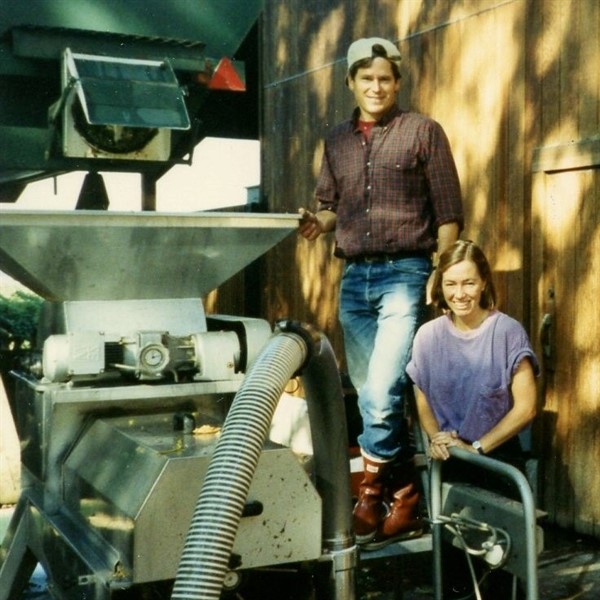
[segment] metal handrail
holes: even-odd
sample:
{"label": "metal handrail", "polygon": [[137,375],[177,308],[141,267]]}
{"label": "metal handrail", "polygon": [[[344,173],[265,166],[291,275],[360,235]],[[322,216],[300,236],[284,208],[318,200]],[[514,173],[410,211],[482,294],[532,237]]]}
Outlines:
{"label": "metal handrail", "polygon": [[[511,480],[518,488],[523,508],[525,534],[527,569],[526,593],[527,600],[538,600],[537,554],[536,533],[536,510],[530,486],[525,476],[515,467],[504,462],[457,448],[449,448],[451,457],[464,461],[506,477]],[[443,600],[442,579],[442,532],[444,524],[440,518],[442,507],[442,479],[441,472],[443,461],[433,459],[431,467],[431,510],[432,532],[434,579],[434,600]]]}

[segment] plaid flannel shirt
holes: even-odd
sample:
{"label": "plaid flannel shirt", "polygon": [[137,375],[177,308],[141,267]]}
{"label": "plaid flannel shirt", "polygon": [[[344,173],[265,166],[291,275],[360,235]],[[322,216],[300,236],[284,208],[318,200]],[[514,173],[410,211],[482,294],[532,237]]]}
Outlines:
{"label": "plaid flannel shirt", "polygon": [[352,118],[336,126],[325,139],[325,151],[315,193],[319,210],[333,210],[336,214],[336,256],[351,257],[369,254],[421,251],[431,252],[436,249],[437,228],[444,223],[457,222],[462,230],[464,221],[460,186],[457,171],[446,134],[437,122],[425,116],[395,107],[372,128],[370,136],[367,140],[358,127],[358,108]]}

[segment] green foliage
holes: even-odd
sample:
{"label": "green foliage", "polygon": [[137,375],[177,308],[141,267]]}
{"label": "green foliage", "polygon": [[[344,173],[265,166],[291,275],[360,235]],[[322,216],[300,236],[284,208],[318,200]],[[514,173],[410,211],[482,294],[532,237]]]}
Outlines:
{"label": "green foliage", "polygon": [[32,346],[35,336],[39,313],[43,300],[38,295],[23,291],[17,291],[8,298],[0,294],[0,347],[11,350],[17,350],[28,349]]}

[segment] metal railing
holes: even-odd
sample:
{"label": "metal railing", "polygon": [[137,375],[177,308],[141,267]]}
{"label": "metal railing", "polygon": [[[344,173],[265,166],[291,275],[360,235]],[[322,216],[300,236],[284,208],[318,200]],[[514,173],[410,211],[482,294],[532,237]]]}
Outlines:
{"label": "metal railing", "polygon": [[[456,448],[449,448],[452,459],[464,461],[502,476],[512,481],[518,489],[523,510],[526,562],[526,600],[538,600],[537,552],[536,529],[537,516],[532,492],[526,477],[516,467],[492,458],[475,454]],[[432,526],[433,559],[434,585],[434,600],[443,600],[442,577],[442,533],[446,521],[442,518],[442,469],[443,461],[433,460],[431,465],[430,506],[430,514]]]}

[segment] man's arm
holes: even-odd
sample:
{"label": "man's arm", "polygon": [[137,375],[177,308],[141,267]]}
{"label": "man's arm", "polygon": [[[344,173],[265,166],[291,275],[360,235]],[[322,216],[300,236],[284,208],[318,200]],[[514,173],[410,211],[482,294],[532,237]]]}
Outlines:
{"label": "man's arm", "polygon": [[308,240],[313,241],[317,239],[322,233],[326,233],[334,230],[336,222],[336,213],[329,210],[323,210],[319,211],[315,214],[301,207],[299,211],[301,218],[299,226],[299,233]]}
{"label": "man's arm", "polygon": [[[444,251],[457,241],[460,231],[460,225],[456,222],[450,222],[440,225],[438,229],[437,250],[437,257]],[[431,295],[435,271],[433,271],[428,280],[426,288],[426,303],[431,305]]]}
{"label": "man's arm", "polygon": [[457,241],[460,232],[460,228],[458,222],[448,222],[440,225],[438,229],[437,252],[438,257],[442,253],[449,247]]}

